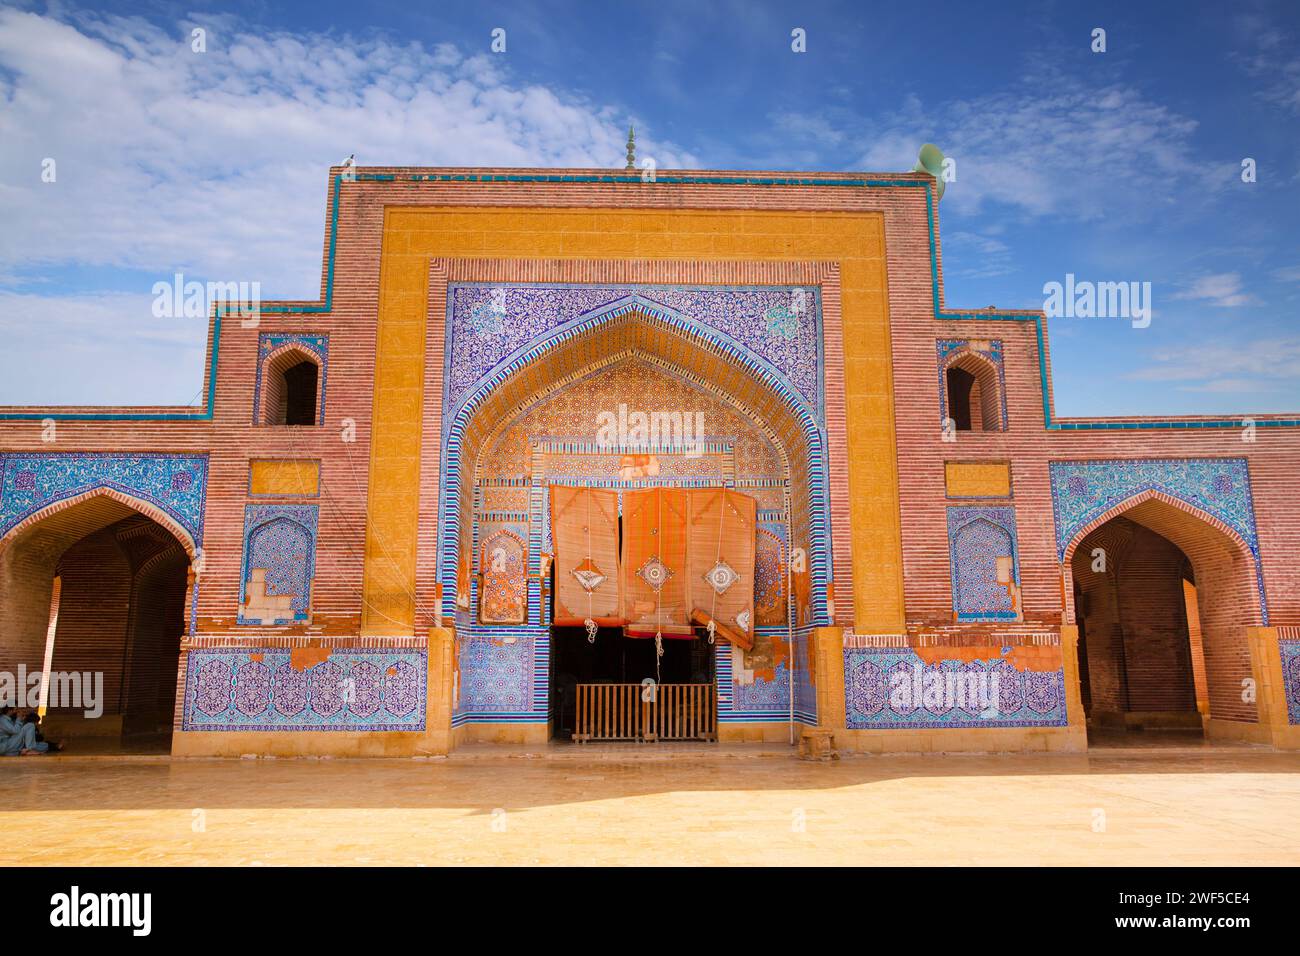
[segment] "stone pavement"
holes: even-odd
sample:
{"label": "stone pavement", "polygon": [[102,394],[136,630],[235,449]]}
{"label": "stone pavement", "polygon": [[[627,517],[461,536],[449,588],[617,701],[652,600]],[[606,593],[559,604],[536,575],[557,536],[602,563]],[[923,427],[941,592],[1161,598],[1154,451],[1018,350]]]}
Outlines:
{"label": "stone pavement", "polygon": [[470,749],[441,760],[184,760],[161,757],[37,757],[0,759],[0,864],[300,865],[305,864],[917,864],[1300,865],[1300,756],[1252,748],[1094,751],[1088,755],[1035,755],[847,757],[836,763],[799,762],[787,748],[735,749],[573,746],[509,752]]}

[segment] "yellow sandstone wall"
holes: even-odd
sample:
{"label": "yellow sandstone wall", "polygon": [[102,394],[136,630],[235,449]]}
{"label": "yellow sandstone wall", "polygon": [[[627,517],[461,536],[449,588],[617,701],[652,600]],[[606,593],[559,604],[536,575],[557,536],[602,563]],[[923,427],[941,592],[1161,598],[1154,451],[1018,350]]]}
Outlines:
{"label": "yellow sandstone wall", "polygon": [[[361,632],[366,635],[410,635],[416,631],[416,566],[420,485],[420,442],[426,426],[422,409],[425,362],[442,362],[441,355],[426,355],[429,265],[432,258],[659,259],[802,261],[822,259],[840,264],[844,345],[855,624],[860,632],[901,633],[904,615],[890,336],[886,276],[884,219],[881,213],[674,210],[658,209],[454,207],[391,207],[386,210],[383,233],[364,584],[366,611]],[[438,422],[429,422],[426,434],[439,434]],[[419,595],[420,604],[432,603],[432,595]]]}

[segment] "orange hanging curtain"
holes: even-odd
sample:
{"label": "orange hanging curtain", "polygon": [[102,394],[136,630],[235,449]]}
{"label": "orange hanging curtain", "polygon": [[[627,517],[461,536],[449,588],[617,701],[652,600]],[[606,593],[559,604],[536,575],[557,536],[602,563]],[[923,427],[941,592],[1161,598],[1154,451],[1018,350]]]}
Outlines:
{"label": "orange hanging curtain", "polygon": [[687,533],[690,497],[685,489],[654,488],[624,492],[623,500],[623,539],[622,554],[623,616],[628,620],[626,634],[631,637],[691,637],[695,634],[689,618],[691,571],[687,556]]}
{"label": "orange hanging curtain", "polygon": [[555,552],[555,604],[554,625],[559,627],[582,626],[588,618],[601,626],[619,626],[623,624],[618,545],[618,501],[616,492],[596,489],[551,485],[550,490],[551,534]]}
{"label": "orange hanging curtain", "polygon": [[689,551],[691,611],[693,619],[703,626],[713,620],[717,635],[746,649],[752,648],[755,621],[754,606],[757,501],[750,496],[720,488],[693,489],[690,493]]}

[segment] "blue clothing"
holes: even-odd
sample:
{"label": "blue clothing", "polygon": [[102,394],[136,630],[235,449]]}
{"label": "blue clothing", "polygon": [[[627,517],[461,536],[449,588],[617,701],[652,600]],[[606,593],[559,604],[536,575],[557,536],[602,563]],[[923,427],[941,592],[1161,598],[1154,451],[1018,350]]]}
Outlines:
{"label": "blue clothing", "polygon": [[1,715],[0,720],[0,755],[8,756],[20,754],[24,750],[33,750],[43,753],[49,751],[49,744],[35,740],[36,725],[31,723],[21,723],[9,715]]}

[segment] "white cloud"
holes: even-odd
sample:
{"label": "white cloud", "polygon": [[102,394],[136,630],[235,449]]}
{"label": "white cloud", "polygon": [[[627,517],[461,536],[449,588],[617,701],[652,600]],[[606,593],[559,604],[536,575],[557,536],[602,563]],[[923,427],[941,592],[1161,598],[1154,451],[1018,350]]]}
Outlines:
{"label": "white cloud", "polygon": [[75,295],[41,295],[0,292],[0,372],[0,383],[22,383],[22,392],[3,396],[12,404],[139,404],[155,399],[170,404],[191,404],[201,397],[208,320],[153,317],[151,294],[116,293]]}
{"label": "white cloud", "polygon": [[[40,277],[94,266],[143,272],[140,293],[177,270],[199,280],[260,281],[264,297],[315,298],[318,294],[328,168],[353,152],[361,165],[457,165],[622,167],[628,115],[619,108],[514,79],[490,53],[467,57],[453,47],[331,34],[251,33],[231,18],[201,15],[167,30],[139,19],[72,13],[62,19],[0,9],[0,206],[0,271],[12,289],[40,290]],[[638,125],[638,146],[663,169],[698,165],[693,157]],[[52,300],[43,320],[52,347],[77,329]],[[0,384],[0,402],[33,401],[32,381],[21,377]],[[138,401],[186,401],[183,396],[141,383]],[[151,334],[129,314],[116,323],[118,338]],[[207,53],[191,52],[190,27],[207,29]],[[34,343],[23,366],[55,368]],[[42,160],[56,160],[57,181],[41,182]]]}
{"label": "white cloud", "polygon": [[[1005,242],[988,234],[988,229],[978,233],[967,231],[957,230],[943,234],[942,241],[945,252],[956,254],[950,257],[945,256],[947,267],[944,273],[950,277],[954,275],[969,278],[990,278],[1017,272],[1011,247]],[[954,271],[952,262],[960,262],[965,264]]]}
{"label": "white cloud", "polygon": [[1239,170],[1236,161],[1212,162],[1196,156],[1191,142],[1198,123],[1124,86],[1095,85],[1047,69],[1030,76],[1015,90],[963,99],[958,96],[927,108],[912,96],[896,114],[862,133],[873,144],[859,159],[858,168],[874,170],[911,170],[920,144],[932,140],[956,163],[956,179],[949,184],[943,202],[947,210],[971,217],[981,213],[988,203],[1001,203],[1034,216],[1058,215],[1077,220],[1115,219],[1160,206],[1170,207],[1225,187]]}
{"label": "white cloud", "polygon": [[1243,291],[1241,276],[1236,273],[1221,273],[1198,278],[1186,289],[1171,296],[1174,300],[1191,300],[1206,301],[1210,304],[1219,307],[1236,307],[1257,304],[1259,300],[1254,296]]}
{"label": "white cloud", "polygon": [[1300,337],[1274,337],[1244,341],[1228,341],[1207,342],[1202,345],[1163,349],[1153,353],[1151,365],[1126,375],[1129,379],[1152,382],[1177,383],[1178,390],[1217,393],[1248,392],[1264,392],[1294,387],[1294,370],[1300,362]]}
{"label": "white cloud", "polygon": [[1296,54],[1295,38],[1279,25],[1260,15],[1245,14],[1237,16],[1237,33],[1253,48],[1247,52],[1232,54],[1249,76],[1256,81],[1256,94],[1261,100],[1294,113],[1300,113],[1300,55]]}

